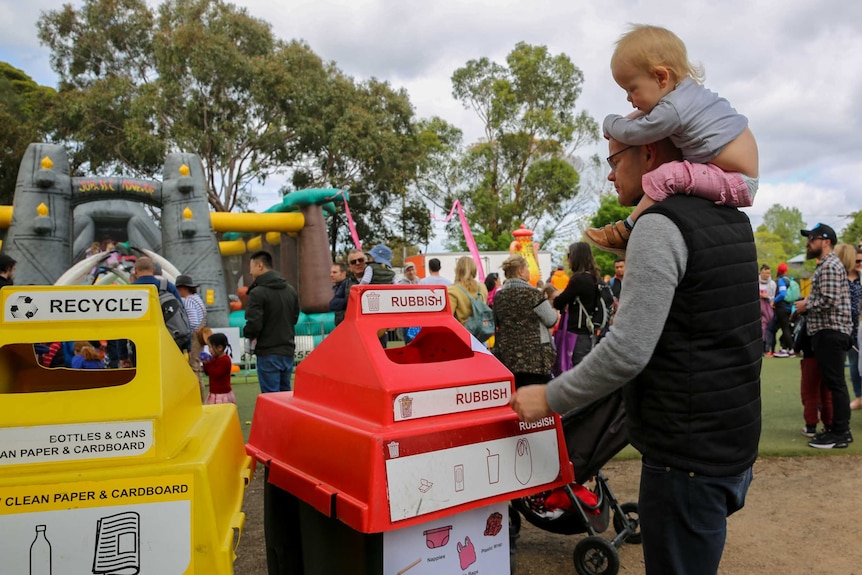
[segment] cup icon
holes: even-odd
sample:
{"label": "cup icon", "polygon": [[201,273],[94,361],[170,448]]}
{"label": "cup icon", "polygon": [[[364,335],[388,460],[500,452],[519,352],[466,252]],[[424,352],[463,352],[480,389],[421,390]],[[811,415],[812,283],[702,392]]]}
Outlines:
{"label": "cup icon", "polygon": [[408,396],[402,396],[399,401],[400,407],[401,418],[408,419],[412,417],[412,397]]}
{"label": "cup icon", "polygon": [[489,484],[495,484],[499,482],[499,467],[500,469],[499,461],[500,457],[499,454],[492,454],[489,452],[487,459],[487,465],[489,481]]}
{"label": "cup icon", "polygon": [[390,458],[395,458],[399,457],[400,453],[399,444],[397,441],[392,441],[387,444],[388,449]]}

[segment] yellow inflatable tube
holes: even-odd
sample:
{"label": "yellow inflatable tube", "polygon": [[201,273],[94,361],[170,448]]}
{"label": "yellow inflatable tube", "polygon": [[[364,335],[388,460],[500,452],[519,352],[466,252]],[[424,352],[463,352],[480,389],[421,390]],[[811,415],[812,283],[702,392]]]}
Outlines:
{"label": "yellow inflatable tube", "polygon": [[265,214],[245,213],[210,212],[210,217],[213,230],[220,232],[254,232],[261,233],[272,232],[295,233],[303,229],[305,222],[304,214],[298,213],[271,213]]}

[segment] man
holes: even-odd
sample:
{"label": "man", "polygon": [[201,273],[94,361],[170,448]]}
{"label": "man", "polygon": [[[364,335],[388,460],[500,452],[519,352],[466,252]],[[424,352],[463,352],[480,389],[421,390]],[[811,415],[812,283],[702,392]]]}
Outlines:
{"label": "man", "polygon": [[13,279],[15,266],[17,262],[12,257],[5,254],[0,254],[0,287],[13,285]]}
{"label": "man", "polygon": [[187,313],[192,334],[191,343],[191,351],[189,355],[189,364],[198,379],[202,401],[206,400],[207,395],[202,376],[202,366],[199,356],[203,347],[196,334],[200,328],[206,326],[206,306],[197,292],[199,285],[195,284],[191,276],[186,274],[180,274],[176,279],[175,285],[182,298],[183,304]]}
{"label": "man", "polygon": [[258,378],[262,393],[291,390],[290,382],[294,365],[295,339],[294,327],[299,318],[299,305],[297,292],[279,273],[272,269],[273,264],[271,254],[262,250],[252,254],[250,258],[250,274],[254,280],[249,287],[245,314],[246,322],[243,332],[244,336],[253,342],[253,348],[256,356]]}
{"label": "man", "polygon": [[343,262],[336,262],[331,265],[330,277],[332,284],[333,295],[328,308],[335,313],[334,323],[337,326],[344,320],[349,292],[349,287],[347,283],[347,265]]}
{"label": "man", "polygon": [[[182,302],[182,297],[173,282],[165,280],[166,288],[176,299],[179,309],[167,308],[163,303],[162,308],[166,326],[183,352],[189,352],[191,348],[191,334],[186,312]],[[150,257],[137,257],[134,267],[134,285],[152,285],[159,289],[163,280],[157,276],[156,264]],[[173,331],[171,318],[175,313],[185,318],[182,322],[182,330],[177,329]]]}
{"label": "man", "polygon": [[[681,194],[656,205],[639,218],[628,243],[626,292],[621,292],[620,305],[612,331],[579,365],[545,385],[525,386],[516,391],[510,404],[524,421],[533,422],[554,412],[564,413],[593,401],[623,386],[630,442],[643,454],[639,509],[646,574],[716,574],[724,547],[727,517],[743,506],[757,453],[760,430],[760,374],[761,360],[756,253],[750,221],[740,211]],[[642,194],[641,176],[667,162],[680,159],[679,153],[668,140],[632,147],[610,139],[610,178],[623,205],[635,205]]]}
{"label": "man", "polygon": [[419,284],[419,280],[417,276],[416,268],[415,263],[411,262],[406,262],[403,268],[403,277],[396,283],[400,284],[411,285],[415,285]]}
{"label": "man", "polygon": [[429,285],[452,285],[452,281],[440,275],[441,263],[438,258],[431,258],[428,262],[429,275],[419,281],[420,284]]}
{"label": "man", "polygon": [[846,353],[850,346],[852,326],[849,287],[846,271],[841,261],[833,252],[837,239],[835,232],[830,226],[819,223],[810,230],[801,230],[801,234],[807,237],[806,259],[818,259],[808,297],[796,302],[797,311],[807,315],[806,328],[811,340],[811,345],[824,385],[832,392],[833,406],[833,427],[817,435],[807,444],[811,447],[822,449],[846,448],[853,439],[849,426],[850,422],[849,395],[845,384],[844,367]]}
{"label": "man", "polygon": [[610,280],[609,285],[613,294],[616,305],[618,303],[623,283],[622,284],[625,271],[625,259],[621,258],[615,260],[614,265],[615,276]]}
{"label": "man", "polygon": [[760,267],[759,284],[762,335],[763,343],[763,353],[768,357],[773,357],[774,339],[774,316],[773,301],[776,291],[776,284],[771,278],[771,268],[765,264]]}

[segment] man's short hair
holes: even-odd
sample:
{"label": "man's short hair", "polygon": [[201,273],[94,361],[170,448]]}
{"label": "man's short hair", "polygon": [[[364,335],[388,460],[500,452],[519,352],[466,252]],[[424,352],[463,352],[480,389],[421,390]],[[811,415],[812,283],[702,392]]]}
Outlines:
{"label": "man's short hair", "polygon": [[348,264],[342,261],[338,261],[333,263],[333,265],[338,266],[340,270],[340,272],[345,273],[348,271]]}
{"label": "man's short hair", "polygon": [[428,266],[430,271],[433,272],[439,272],[441,268],[441,263],[439,259],[437,258],[431,258],[428,262]]}
{"label": "man's short hair", "polygon": [[271,254],[265,250],[259,250],[250,255],[250,261],[256,261],[260,263],[267,269],[273,269],[273,262]]}
{"label": "man's short hair", "polygon": [[770,266],[766,264],[762,264],[764,265],[761,265],[760,270],[761,272],[767,270],[771,270]]}
{"label": "man's short hair", "polygon": [[10,256],[6,254],[0,254],[0,273],[4,273],[9,271],[16,265],[17,261]]}
{"label": "man's short hair", "polygon": [[[135,274],[138,276],[145,275],[151,275],[155,273],[155,265],[153,261],[150,257],[144,256],[136,259],[134,267]],[[143,272],[150,272],[148,273],[141,273]]]}
{"label": "man's short hair", "polygon": [[616,263],[624,263],[625,261],[625,259],[623,258],[618,258],[613,262]]}

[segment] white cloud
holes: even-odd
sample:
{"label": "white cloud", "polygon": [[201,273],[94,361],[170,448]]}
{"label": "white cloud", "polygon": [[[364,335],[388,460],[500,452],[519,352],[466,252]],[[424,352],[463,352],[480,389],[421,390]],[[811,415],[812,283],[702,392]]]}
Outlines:
{"label": "white cloud", "polygon": [[[704,65],[707,87],[728,98],[739,111],[747,115],[758,140],[761,156],[761,190],[750,213],[754,221],[774,203],[800,208],[806,222],[826,221],[839,229],[846,223],[839,216],[857,210],[862,203],[862,186],[858,185],[862,140],[856,95],[862,93],[862,3],[839,0],[728,0],[724,2],[653,0],[607,0],[597,3],[538,0],[529,3],[518,0],[323,0],[274,3],[269,0],[238,0],[251,14],[271,23],[275,34],[282,39],[303,38],[323,58],[334,61],[343,71],[360,79],[374,76],[406,89],[420,117],[438,115],[461,127],[471,139],[481,135],[476,118],[451,97],[450,75],[469,60],[484,57],[501,62],[518,41],[547,45],[553,54],[566,53],[586,76],[580,106],[600,121],[605,114],[628,109],[623,92],[612,82],[608,63],[616,40],[632,22],[659,24],[674,30],[687,44],[691,59]],[[41,10],[60,9],[58,2],[0,0],[0,60],[10,61],[44,84],[52,81],[47,52],[37,42],[35,24]],[[601,145],[584,152],[605,154]]]}

